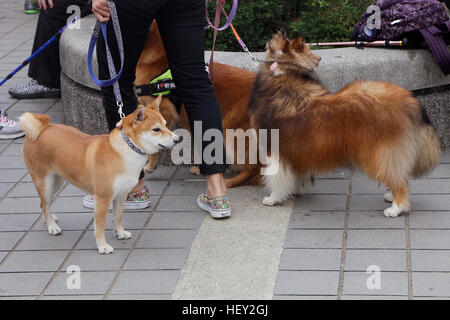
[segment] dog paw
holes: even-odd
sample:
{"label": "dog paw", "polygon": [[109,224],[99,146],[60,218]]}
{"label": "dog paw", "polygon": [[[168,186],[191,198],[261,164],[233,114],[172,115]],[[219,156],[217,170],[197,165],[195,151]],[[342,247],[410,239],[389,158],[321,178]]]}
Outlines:
{"label": "dog paw", "polygon": [[387,217],[393,217],[393,218],[397,217],[402,213],[402,209],[396,206],[392,206],[384,210],[384,215]]}
{"label": "dog paw", "polygon": [[193,166],[195,167],[191,167],[190,172],[191,175],[201,176],[200,170],[198,166]]}
{"label": "dog paw", "polygon": [[114,251],[113,247],[106,243],[103,245],[98,247],[98,253],[101,254],[110,254],[114,252]]}
{"label": "dog paw", "polygon": [[55,221],[54,221],[48,225],[48,231],[50,235],[57,235],[61,234],[61,228],[59,227]]}
{"label": "dog paw", "polygon": [[265,197],[264,196],[262,203],[267,206],[275,206],[277,203],[278,202],[274,200],[269,196]]}
{"label": "dog paw", "polygon": [[391,192],[387,192],[389,193],[385,193],[384,196],[384,200],[387,202],[392,203],[393,201],[393,196]]}
{"label": "dog paw", "polygon": [[123,230],[116,230],[116,235],[118,239],[118,240],[131,239],[132,237],[132,233],[122,229]]}

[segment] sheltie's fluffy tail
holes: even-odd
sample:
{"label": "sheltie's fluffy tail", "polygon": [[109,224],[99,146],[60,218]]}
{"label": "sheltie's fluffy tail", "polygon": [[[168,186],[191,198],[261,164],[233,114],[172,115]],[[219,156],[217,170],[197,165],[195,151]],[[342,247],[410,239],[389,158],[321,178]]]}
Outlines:
{"label": "sheltie's fluffy tail", "polygon": [[33,141],[35,141],[38,137],[50,124],[50,116],[43,114],[34,114],[29,112],[25,112],[20,118],[20,125],[22,129],[25,133],[27,138]]}
{"label": "sheltie's fluffy tail", "polygon": [[437,137],[436,133],[430,123],[423,122],[416,133],[416,147],[417,151],[414,165],[410,173],[414,178],[420,178],[424,176],[433,170],[440,160],[441,153],[440,144],[439,138]]}

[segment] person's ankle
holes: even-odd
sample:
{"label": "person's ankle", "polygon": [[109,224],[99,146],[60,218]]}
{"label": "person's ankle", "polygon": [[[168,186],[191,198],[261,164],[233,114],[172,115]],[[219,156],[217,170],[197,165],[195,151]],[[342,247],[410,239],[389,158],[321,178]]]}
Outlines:
{"label": "person's ankle", "polygon": [[131,193],[135,193],[140,191],[144,188],[145,184],[144,186],[144,182],[143,180],[139,180],[138,184],[129,192]]}

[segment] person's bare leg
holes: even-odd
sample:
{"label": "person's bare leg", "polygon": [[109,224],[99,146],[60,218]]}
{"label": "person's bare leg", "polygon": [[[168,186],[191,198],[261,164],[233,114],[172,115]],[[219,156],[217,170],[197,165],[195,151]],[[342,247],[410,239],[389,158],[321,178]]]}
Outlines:
{"label": "person's bare leg", "polygon": [[207,177],[207,197],[211,199],[219,196],[226,195],[227,191],[224,180],[224,177],[222,173],[215,173],[217,174],[209,175]]}

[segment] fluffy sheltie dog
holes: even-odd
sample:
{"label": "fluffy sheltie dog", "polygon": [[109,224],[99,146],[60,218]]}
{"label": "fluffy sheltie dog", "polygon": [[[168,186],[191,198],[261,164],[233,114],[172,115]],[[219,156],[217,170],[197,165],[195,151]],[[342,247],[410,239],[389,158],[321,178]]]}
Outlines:
{"label": "fluffy sheltie dog", "polygon": [[291,40],[280,32],[269,41],[266,52],[267,58],[278,62],[266,63],[262,66],[257,76],[249,106],[251,126],[255,129],[279,129],[279,159],[268,151],[270,161],[279,161],[279,169],[276,174],[264,176],[266,186],[270,189],[271,194],[263,199],[264,205],[274,205],[286,200],[289,196],[298,192],[299,182],[312,176],[344,166],[355,166],[365,171],[370,178],[375,179],[387,186],[391,192],[385,195],[386,201],[393,202],[391,207],[384,211],[385,216],[394,217],[410,210],[408,184],[408,176],[416,178],[424,176],[436,166],[440,158],[440,143],[424,110],[408,90],[392,83],[371,81],[358,81],[347,86],[337,93],[329,93],[316,79],[314,69],[318,66],[320,59],[312,53],[301,37]]}

